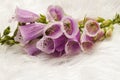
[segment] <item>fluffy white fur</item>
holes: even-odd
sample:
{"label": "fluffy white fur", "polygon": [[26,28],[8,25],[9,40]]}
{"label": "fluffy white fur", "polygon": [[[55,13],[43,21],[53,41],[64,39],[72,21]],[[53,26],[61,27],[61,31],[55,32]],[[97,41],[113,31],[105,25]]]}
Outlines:
{"label": "fluffy white fur", "polygon": [[[102,42],[97,43],[95,48],[90,52],[86,53],[82,53],[78,55],[73,57],[69,57],[51,58],[48,56],[41,54],[38,56],[33,57],[26,54],[20,46],[16,45],[12,47],[4,46],[0,46],[0,80],[120,80],[120,27],[119,25],[115,25],[115,27],[112,38],[108,40],[106,40]],[[13,22],[9,23],[10,18],[14,15],[14,11],[16,7],[17,6],[21,8],[30,10],[37,13],[41,13],[45,14],[46,12],[47,7],[52,4],[53,5],[59,5],[63,8],[66,13],[72,16],[77,19],[82,19],[86,15],[91,17],[95,17],[99,16],[107,18],[113,18],[116,12],[120,14],[120,0],[0,0],[0,32],[2,32],[5,27],[9,25],[11,26],[13,32],[16,26],[16,22],[12,21]]]}

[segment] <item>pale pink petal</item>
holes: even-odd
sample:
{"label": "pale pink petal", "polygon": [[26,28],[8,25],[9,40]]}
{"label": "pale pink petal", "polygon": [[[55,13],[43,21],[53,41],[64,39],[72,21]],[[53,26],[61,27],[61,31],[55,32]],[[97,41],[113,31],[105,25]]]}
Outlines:
{"label": "pale pink petal", "polygon": [[50,21],[58,21],[62,20],[63,16],[64,16],[64,12],[62,8],[61,7],[56,5],[57,6],[50,5],[48,8],[47,16]]}
{"label": "pale pink petal", "polygon": [[88,20],[85,24],[85,28],[84,29],[87,35],[92,36],[90,37],[95,37],[98,33],[100,29],[100,27],[98,23],[99,22],[97,22],[93,20]]}

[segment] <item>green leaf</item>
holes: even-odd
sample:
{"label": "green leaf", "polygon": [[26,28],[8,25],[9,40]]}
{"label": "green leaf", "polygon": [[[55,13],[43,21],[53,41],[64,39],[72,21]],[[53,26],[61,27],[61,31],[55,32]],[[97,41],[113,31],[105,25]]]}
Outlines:
{"label": "green leaf", "polygon": [[3,35],[8,35],[10,32],[10,26],[9,26],[4,30]]}
{"label": "green leaf", "polygon": [[120,14],[118,14],[116,13],[115,17],[113,19],[113,24],[120,24]]}
{"label": "green leaf", "polygon": [[1,38],[1,32],[0,35],[0,42],[1,40],[2,36]]}
{"label": "green leaf", "polygon": [[6,37],[5,35],[2,39],[1,37],[0,43],[2,44],[7,43],[5,42],[11,39],[11,37],[6,35]]}
{"label": "green leaf", "polygon": [[11,46],[15,44],[15,41],[13,40],[9,40],[5,42],[7,43],[6,44]]}
{"label": "green leaf", "polygon": [[18,27],[17,27],[14,32],[12,37],[14,38],[16,35],[18,31]]}

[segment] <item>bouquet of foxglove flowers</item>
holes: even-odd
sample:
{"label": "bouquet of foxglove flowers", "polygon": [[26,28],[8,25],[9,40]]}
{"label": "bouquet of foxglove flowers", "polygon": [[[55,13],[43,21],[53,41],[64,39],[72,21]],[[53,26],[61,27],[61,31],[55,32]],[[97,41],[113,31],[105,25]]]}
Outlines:
{"label": "bouquet of foxglove flowers", "polygon": [[2,44],[6,44],[11,46],[15,44],[19,44],[22,45],[27,54],[31,55],[35,55],[40,53],[42,52],[46,54],[58,56],[67,55],[73,55],[81,53],[81,52],[91,50],[96,42],[99,41],[101,41],[107,38],[111,37],[114,27],[113,25],[116,24],[120,24],[120,15],[118,14],[113,18],[115,19],[107,19],[105,20],[104,18],[98,17],[96,19],[88,17],[84,17],[84,19],[82,20],[77,20],[70,16],[65,13],[63,9],[59,6],[55,5],[56,6],[52,5],[48,7],[46,16],[41,14],[39,15],[29,11],[21,9],[17,7],[15,11],[14,21],[15,19],[18,23],[18,25],[13,35],[11,36],[9,36],[10,31],[10,27],[7,27],[4,31],[2,35],[1,37],[0,35],[0,43]]}

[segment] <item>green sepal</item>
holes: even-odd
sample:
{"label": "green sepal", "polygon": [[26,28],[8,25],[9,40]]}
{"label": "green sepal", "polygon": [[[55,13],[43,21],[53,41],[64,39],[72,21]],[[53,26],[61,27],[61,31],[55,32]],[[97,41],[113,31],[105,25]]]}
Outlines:
{"label": "green sepal", "polygon": [[48,23],[46,19],[46,16],[42,14],[40,14],[40,17],[37,21],[37,22],[47,24]]}

